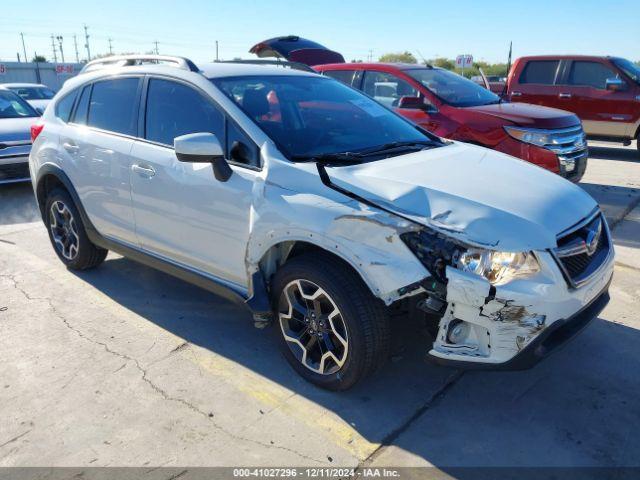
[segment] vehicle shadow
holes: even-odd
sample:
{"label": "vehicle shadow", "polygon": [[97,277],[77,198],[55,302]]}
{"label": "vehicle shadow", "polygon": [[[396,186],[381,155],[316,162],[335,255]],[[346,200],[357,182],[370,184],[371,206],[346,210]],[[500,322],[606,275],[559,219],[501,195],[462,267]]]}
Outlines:
{"label": "vehicle shadow", "polygon": [[33,222],[41,219],[39,209],[38,209],[31,183],[26,182],[22,183],[0,185],[0,225],[13,225]]}
{"label": "vehicle shadow", "polygon": [[633,162],[640,162],[640,155],[637,148],[622,148],[598,146],[589,146],[589,158],[603,160],[611,160]]}
{"label": "vehicle shadow", "polygon": [[[628,327],[598,319],[572,343],[531,370],[523,372],[465,372],[444,395],[441,390],[457,371],[432,365],[426,361],[427,337],[416,322],[399,322],[395,329],[394,359],[379,373],[346,392],[334,393],[321,390],[303,381],[286,363],[279,350],[273,329],[271,333],[253,328],[248,311],[196,287],[123,258],[110,258],[96,271],[76,273],[80,278],[126,308],[185,340],[233,361],[337,414],[369,442],[384,444],[393,442],[401,448],[443,470],[458,466],[497,465],[617,465],[640,461],[640,430],[632,426],[640,424],[640,405],[636,400],[640,390],[640,357],[637,353],[640,331]],[[477,478],[472,471],[451,469],[451,474],[459,478]]]}

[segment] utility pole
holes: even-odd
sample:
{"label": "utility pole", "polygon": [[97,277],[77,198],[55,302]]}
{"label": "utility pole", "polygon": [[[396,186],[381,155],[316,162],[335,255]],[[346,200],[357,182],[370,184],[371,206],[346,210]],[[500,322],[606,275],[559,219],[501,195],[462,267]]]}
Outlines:
{"label": "utility pole", "polygon": [[368,62],[372,62],[373,60],[373,49],[369,49],[368,54],[368,58],[367,56]]}
{"label": "utility pole", "polygon": [[110,55],[113,55],[112,40],[112,38],[108,38],[109,46],[109,51]]}
{"label": "utility pole", "polygon": [[24,39],[24,34],[22,33],[20,33],[21,38],[22,42],[24,57],[24,61],[27,62],[29,62],[28,61],[25,44]]}
{"label": "utility pole", "polygon": [[158,44],[159,43],[156,39],[154,42],[155,46],[155,54],[158,55],[159,55],[159,51]]}
{"label": "utility pole", "polygon": [[90,48],[89,43],[89,39],[88,28],[86,24],[84,25],[85,39],[85,46],[87,53],[87,61],[88,63],[91,59]]}
{"label": "utility pole", "polygon": [[76,63],[80,63],[79,56],[77,41],[77,37],[76,34],[73,35],[75,54],[76,59]]}
{"label": "utility pole", "polygon": [[55,43],[53,34],[51,34],[51,41],[54,63],[57,63],[57,55]]}
{"label": "utility pole", "polygon": [[215,59],[216,57],[216,62],[219,61],[219,45],[217,39],[215,42],[215,50],[216,54]]}
{"label": "utility pole", "polygon": [[61,36],[57,36],[56,39],[58,40],[62,63],[64,63],[65,62],[63,50],[63,46],[62,41],[63,43],[63,37]]}

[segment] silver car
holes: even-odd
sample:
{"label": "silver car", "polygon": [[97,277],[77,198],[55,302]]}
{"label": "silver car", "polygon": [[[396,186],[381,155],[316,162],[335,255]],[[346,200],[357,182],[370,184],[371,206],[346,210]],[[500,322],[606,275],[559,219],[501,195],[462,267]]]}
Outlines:
{"label": "silver car", "polygon": [[12,91],[28,102],[32,107],[42,114],[56,93],[44,84],[22,83],[8,83],[0,85],[0,89],[7,89]]}
{"label": "silver car", "polygon": [[39,116],[38,112],[19,96],[11,91],[0,89],[0,184],[30,181],[30,177],[28,165],[28,160],[31,149],[31,126],[35,124]]}

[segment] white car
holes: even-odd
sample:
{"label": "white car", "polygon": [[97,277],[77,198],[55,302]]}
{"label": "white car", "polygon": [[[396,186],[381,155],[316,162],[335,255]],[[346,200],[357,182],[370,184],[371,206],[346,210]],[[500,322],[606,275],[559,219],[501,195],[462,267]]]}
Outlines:
{"label": "white car", "polygon": [[31,127],[39,120],[39,114],[26,102],[13,92],[0,89],[0,185],[3,184],[30,181],[28,158],[31,148]]}
{"label": "white car", "polygon": [[4,84],[0,84],[0,88],[9,89],[16,93],[25,100],[40,113],[43,114],[47,106],[55,95],[54,91],[45,85],[41,84],[23,83],[8,83]]}
{"label": "white car", "polygon": [[132,56],[89,63],[82,74],[67,81],[36,129],[30,164],[35,193],[55,251],[69,269],[97,267],[112,250],[244,303],[253,313],[257,326],[276,322],[286,359],[307,380],[328,389],[346,389],[384,362],[389,352],[389,322],[418,311],[433,328],[434,340],[424,347],[436,362],[464,367],[529,368],[596,316],[607,303],[615,256],[606,222],[595,201],[579,187],[536,166],[485,148],[442,140],[417,127],[361,93],[325,76],[280,67],[228,63],[197,66],[179,57]]}

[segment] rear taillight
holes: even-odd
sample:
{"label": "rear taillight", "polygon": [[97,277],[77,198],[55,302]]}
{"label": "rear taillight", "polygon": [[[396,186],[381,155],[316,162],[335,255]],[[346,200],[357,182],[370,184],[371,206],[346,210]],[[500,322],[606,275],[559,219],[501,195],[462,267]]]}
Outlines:
{"label": "rear taillight", "polygon": [[44,129],[44,124],[42,123],[37,123],[31,126],[31,138],[32,144]]}

